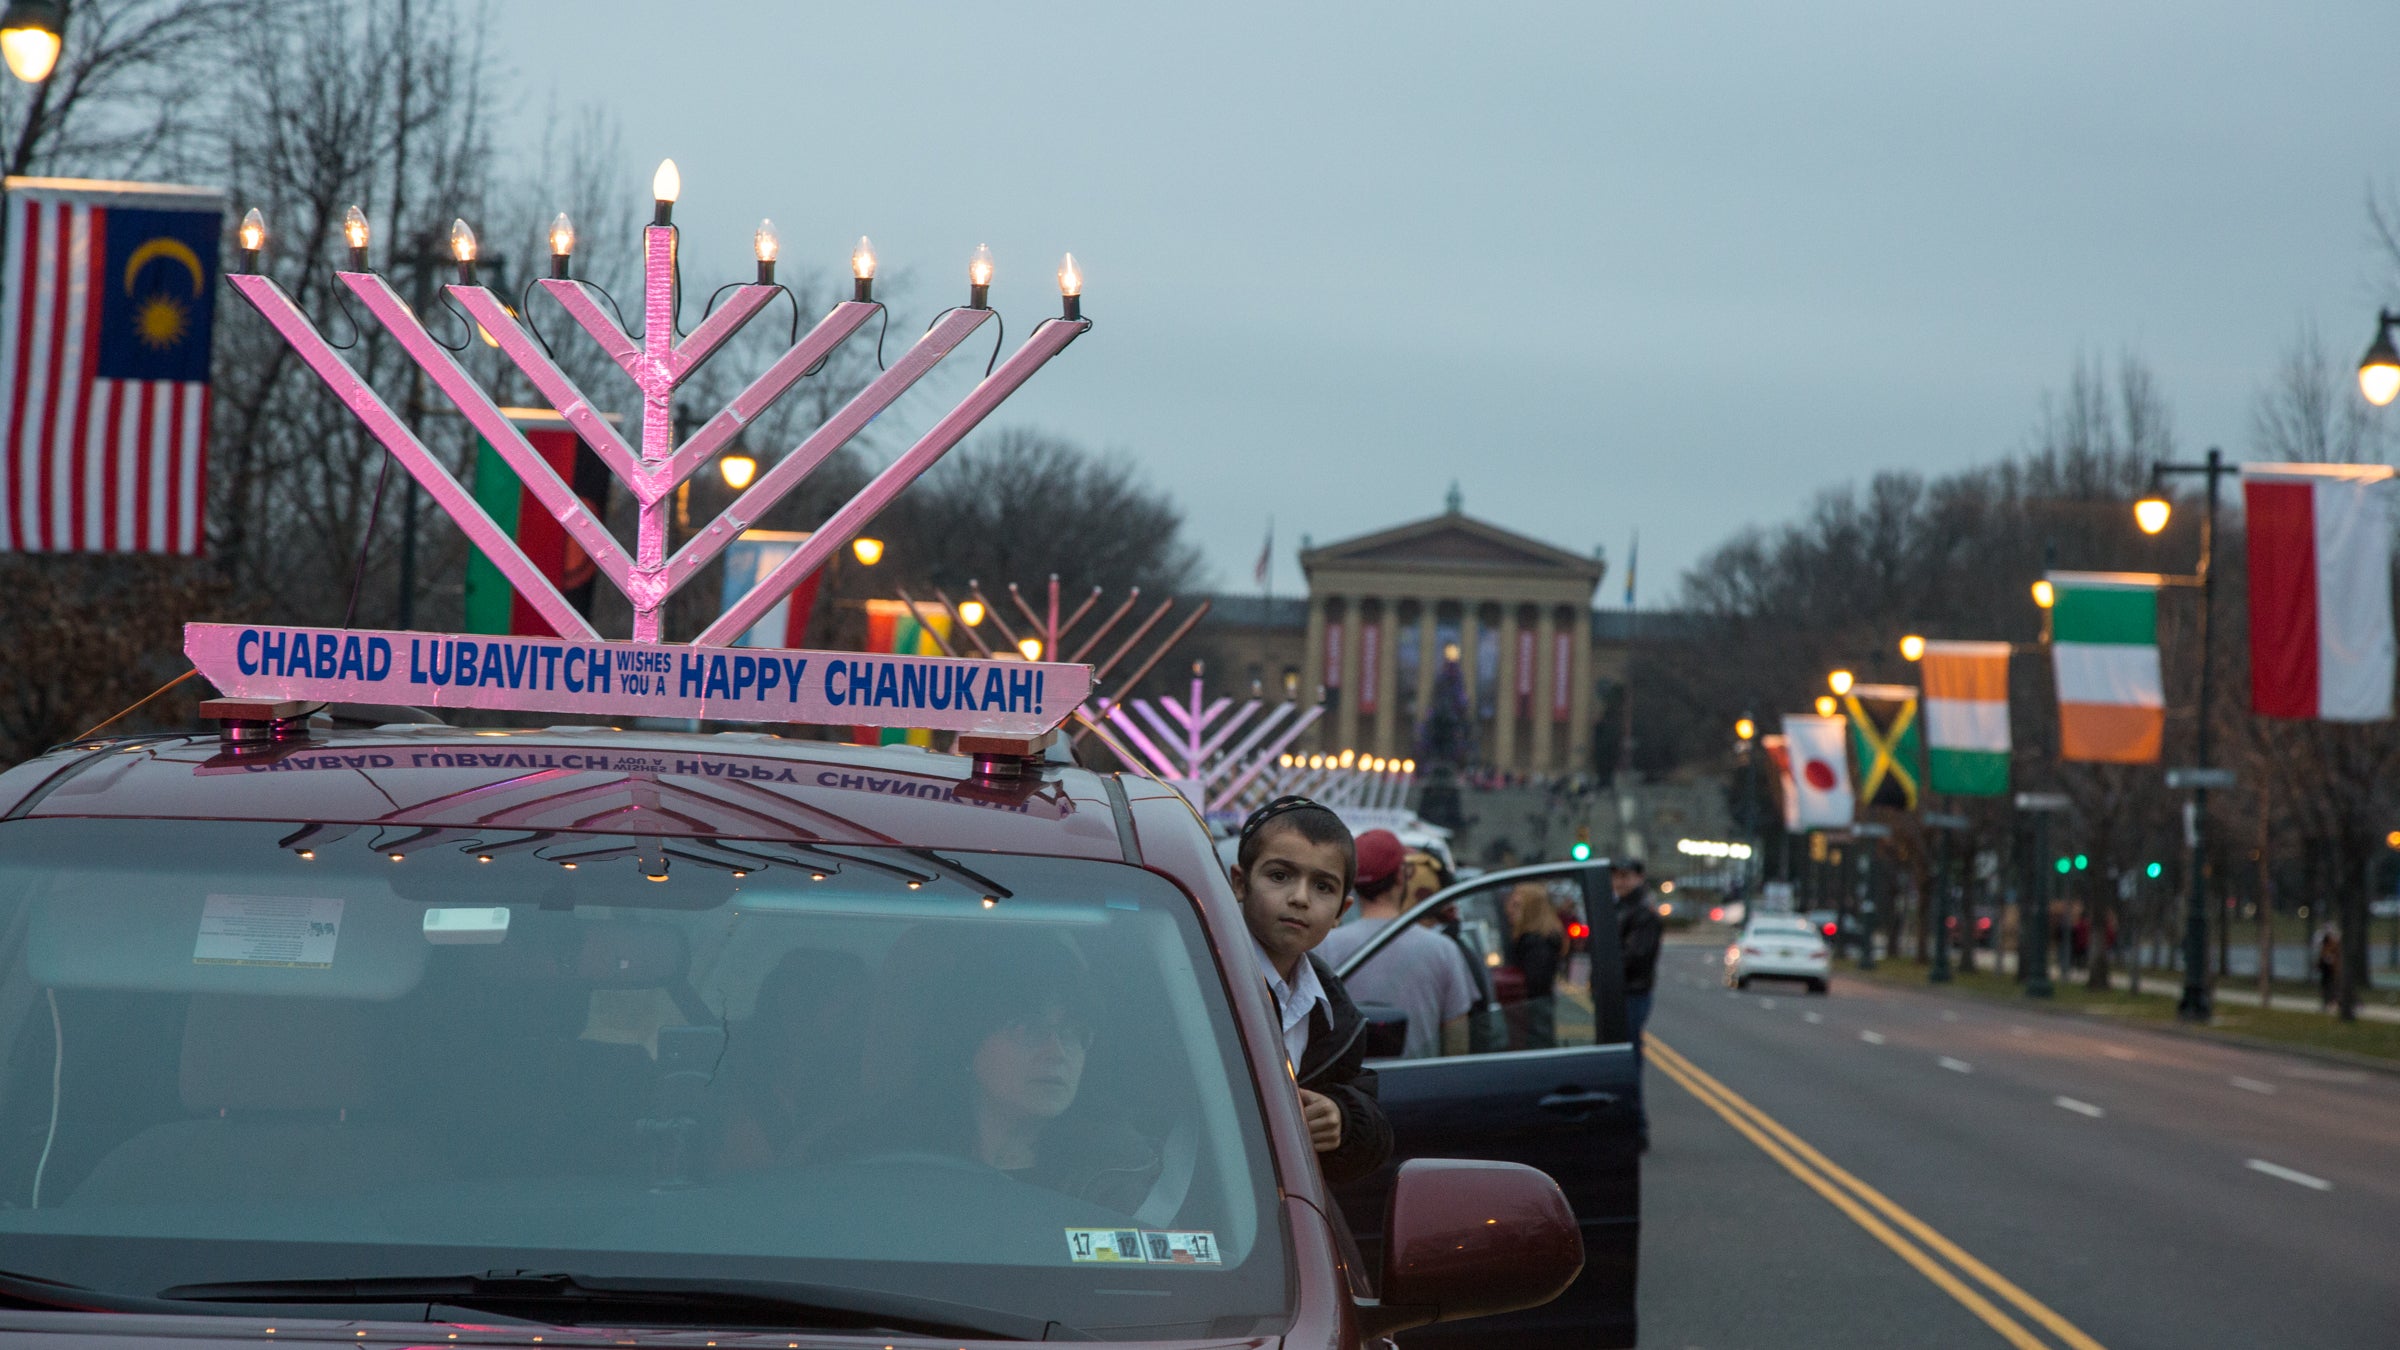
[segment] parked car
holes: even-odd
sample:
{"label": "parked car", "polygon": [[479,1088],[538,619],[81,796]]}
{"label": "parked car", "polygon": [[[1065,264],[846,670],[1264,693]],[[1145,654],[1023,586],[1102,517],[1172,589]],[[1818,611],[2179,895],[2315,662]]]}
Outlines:
{"label": "parked car", "polygon": [[1724,961],[1724,981],[1730,988],[1745,989],[1756,979],[1782,979],[1802,982],[1811,993],[1824,994],[1829,987],[1830,957],[1826,935],[1809,921],[1789,916],[1762,915],[1745,926],[1726,950]]}

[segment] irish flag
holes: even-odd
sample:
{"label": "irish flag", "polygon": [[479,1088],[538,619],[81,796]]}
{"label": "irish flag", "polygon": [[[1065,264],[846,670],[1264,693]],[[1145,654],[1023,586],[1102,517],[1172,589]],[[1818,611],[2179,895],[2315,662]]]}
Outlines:
{"label": "irish flag", "polygon": [[2010,735],[2008,693],[2010,644],[2005,642],[1927,641],[1922,659],[1925,728],[1927,733],[1930,787],[1935,793],[1976,796],[2004,796],[2009,790]]}
{"label": "irish flag", "polygon": [[2245,464],[2242,469],[2246,504],[2253,710],[2261,716],[2340,721],[2380,721],[2392,717],[2395,655],[2390,574],[2393,525],[2386,486],[2396,471],[2381,464]]}
{"label": "irish flag", "polygon": [[2163,726],[2163,684],[2157,638],[2156,597],[2161,578],[2154,573],[2049,572],[2055,598],[2052,613],[2052,649],[2060,704],[2061,758],[2072,762],[2154,763],[2160,758]]}

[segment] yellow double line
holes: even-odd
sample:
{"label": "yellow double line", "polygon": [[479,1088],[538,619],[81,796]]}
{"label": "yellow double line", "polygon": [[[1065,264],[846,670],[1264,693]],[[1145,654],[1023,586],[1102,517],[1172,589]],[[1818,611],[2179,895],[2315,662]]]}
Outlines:
{"label": "yellow double line", "polygon": [[[2052,1346],[1993,1300],[2005,1303],[2074,1350],[2105,1350],[2093,1338],[1876,1190],[1834,1163],[1762,1111],[1653,1036],[1644,1043],[1650,1061],[1773,1159],[2020,1350],[2052,1350]],[[1986,1297],[1970,1280],[1995,1297]]]}

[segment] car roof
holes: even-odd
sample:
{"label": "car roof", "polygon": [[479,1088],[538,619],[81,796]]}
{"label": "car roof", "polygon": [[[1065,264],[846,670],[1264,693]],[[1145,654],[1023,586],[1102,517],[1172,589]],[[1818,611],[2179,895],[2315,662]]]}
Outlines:
{"label": "car roof", "polygon": [[317,731],[306,740],[234,756],[211,734],[77,743],[0,773],[0,820],[67,817],[200,819],[369,823],[446,828],[540,829],[694,837],[779,838],[1105,859],[1139,856],[1120,832],[1113,776],[1053,761],[1028,764],[1026,779],[1004,784],[972,779],[969,759],[913,746],[859,746],[740,732],[704,734],[604,728],[472,729],[440,725],[391,725],[372,729]]}

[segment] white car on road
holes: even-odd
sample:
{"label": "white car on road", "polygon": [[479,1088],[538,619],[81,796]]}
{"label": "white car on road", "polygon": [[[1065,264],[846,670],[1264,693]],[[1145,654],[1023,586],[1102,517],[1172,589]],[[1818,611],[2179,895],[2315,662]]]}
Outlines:
{"label": "white car on road", "polygon": [[1724,983],[1736,989],[1746,988],[1754,978],[1803,980],[1811,993],[1824,993],[1828,987],[1830,968],[1829,954],[1823,934],[1805,919],[1787,914],[1761,914],[1747,924],[1726,951]]}

